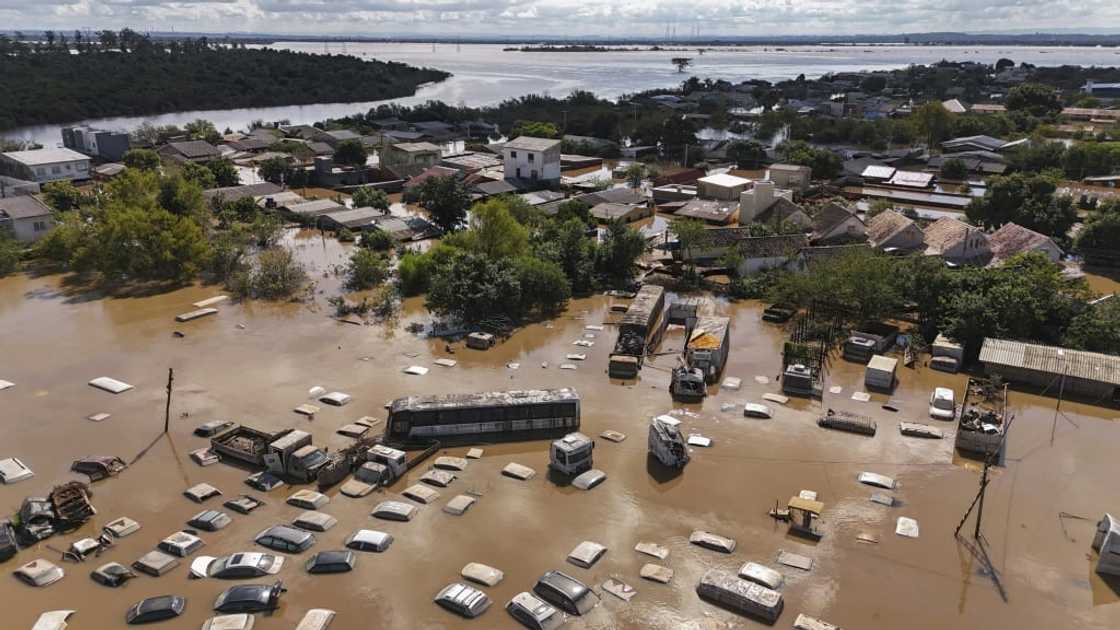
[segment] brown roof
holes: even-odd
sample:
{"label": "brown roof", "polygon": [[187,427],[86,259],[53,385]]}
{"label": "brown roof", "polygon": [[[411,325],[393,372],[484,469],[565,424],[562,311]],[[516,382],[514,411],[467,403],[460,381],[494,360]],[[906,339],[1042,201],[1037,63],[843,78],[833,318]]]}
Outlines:
{"label": "brown roof", "polygon": [[220,155],[220,151],[215,147],[209,143],[201,140],[192,140],[194,141],[174,142],[170,142],[167,146],[185,157],[192,159]]}
{"label": "brown roof", "polygon": [[808,246],[808,238],[803,234],[743,238],[737,242],[737,252],[745,258],[772,258],[784,256],[792,256]]}
{"label": "brown roof", "polygon": [[5,216],[14,220],[51,215],[51,209],[37,198],[29,195],[20,195],[15,197],[0,198],[0,216]]}
{"label": "brown roof", "polygon": [[959,242],[965,239],[969,234],[977,229],[972,226],[951,217],[942,217],[925,229],[925,241],[927,248],[927,252],[934,254],[940,254],[949,249]]}
{"label": "brown roof", "polygon": [[818,234],[823,234],[828,232],[845,221],[855,216],[855,214],[843,206],[835,202],[830,202],[817,211],[813,219],[813,231]]}
{"label": "brown roof", "polygon": [[1014,223],[1006,223],[995,232],[989,236],[989,242],[994,260],[998,261],[1007,259],[1017,254],[1032,250],[1052,240],[1047,236]]}
{"label": "brown roof", "polygon": [[885,242],[915,222],[895,210],[886,210],[871,218],[867,223],[867,236],[872,243],[877,244]]}
{"label": "brown roof", "polygon": [[[755,217],[754,221],[758,223],[779,223],[791,220],[798,223],[807,223],[811,221],[810,217],[801,206],[783,197],[778,197],[773,204],[761,212]],[[799,213],[802,217],[796,217]]]}

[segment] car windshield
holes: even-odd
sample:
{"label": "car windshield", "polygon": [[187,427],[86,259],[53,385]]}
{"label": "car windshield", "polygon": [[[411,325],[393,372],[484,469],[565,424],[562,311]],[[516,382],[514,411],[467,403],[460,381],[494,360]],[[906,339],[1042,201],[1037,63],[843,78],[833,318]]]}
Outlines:
{"label": "car windshield", "polygon": [[318,450],[308,455],[301,460],[301,464],[304,469],[310,469],[320,465],[326,461],[327,457],[322,451],[318,451]]}
{"label": "car windshield", "polygon": [[944,410],[953,410],[955,405],[951,399],[945,398],[939,396],[935,398],[934,405],[936,408]]}

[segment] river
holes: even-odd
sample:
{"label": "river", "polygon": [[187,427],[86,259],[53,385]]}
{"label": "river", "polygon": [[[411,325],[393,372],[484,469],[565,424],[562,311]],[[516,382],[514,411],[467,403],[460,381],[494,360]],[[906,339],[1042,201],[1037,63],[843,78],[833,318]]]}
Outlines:
{"label": "river", "polygon": [[[504,51],[505,44],[462,44],[346,43],[276,43],[273,47],[313,53],[330,52],[438,68],[454,74],[449,80],[421,87],[414,96],[386,101],[409,105],[437,99],[454,105],[483,106],[530,94],[566,95],[574,90],[587,90],[607,99],[648,89],[673,87],[690,76],[736,81],[756,78],[774,81],[794,78],[802,73],[811,79],[832,72],[897,69],[912,64],[926,64],[944,60],[992,63],[1002,58],[1039,65],[1075,65],[1120,66],[1120,48],[977,46],[847,46],[715,47],[703,53],[671,51],[561,53]],[[132,129],[145,122],[161,125],[180,125],[199,118],[211,120],[219,128],[244,129],[252,120],[286,120],[299,125],[366,111],[381,102],[362,102],[180,112],[151,116],[103,118],[80,122],[107,129]],[[50,147],[60,142],[60,124],[19,128],[2,132],[5,137],[34,140]],[[691,55],[694,65],[685,73],[678,73],[670,58]]]}

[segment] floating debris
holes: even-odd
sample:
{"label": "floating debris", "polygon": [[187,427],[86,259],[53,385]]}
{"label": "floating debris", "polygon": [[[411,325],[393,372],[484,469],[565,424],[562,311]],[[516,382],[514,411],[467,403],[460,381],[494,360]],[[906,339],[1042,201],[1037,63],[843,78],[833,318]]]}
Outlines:
{"label": "floating debris", "polygon": [[421,366],[417,366],[413,365],[403,369],[403,372],[410,375],[422,376],[427,374],[430,370],[428,368]]}
{"label": "floating debris", "polygon": [[698,434],[690,434],[686,442],[691,446],[704,447],[710,447],[713,441],[709,438]]}
{"label": "floating debris", "polygon": [[905,436],[916,437],[930,439],[943,439],[943,432],[939,428],[920,423],[900,422],[899,425],[900,433]]}
{"label": "floating debris", "polygon": [[0,380],[0,391],[5,390],[11,388],[15,386],[15,384],[9,381],[4,380]]}
{"label": "floating debris", "polygon": [[353,400],[350,395],[342,392],[335,391],[318,397],[321,402],[335,406],[344,406]]}
{"label": "floating debris", "polygon": [[541,368],[543,369],[547,369],[549,365],[550,364],[546,361],[545,361],[541,363]]}
{"label": "floating debris", "polygon": [[219,462],[219,457],[209,446],[191,451],[189,455],[194,462],[200,466],[206,467],[215,464]]}
{"label": "floating debris", "polygon": [[584,329],[591,331],[601,331],[605,330],[603,325],[588,324],[590,325],[585,325]]}
{"label": "floating debris", "polygon": [[884,493],[875,493],[871,495],[870,500],[875,503],[889,507],[893,507],[895,504],[895,498]]}
{"label": "floating debris", "polygon": [[857,477],[858,482],[868,485],[888,489],[895,489],[897,485],[896,481],[892,478],[881,474],[870,472],[860,472]]}
{"label": "floating debris", "polygon": [[640,577],[663,584],[669,584],[675,572],[670,568],[655,564],[647,563],[642,566],[640,570]]}
{"label": "floating debris", "polygon": [[471,459],[479,459],[483,457],[484,450],[480,448],[470,448],[466,454],[466,458]]}
{"label": "floating debris", "polygon": [[574,364],[570,363],[564,363],[560,364],[559,369],[564,370],[576,370],[577,368],[578,367]]}
{"label": "floating debris", "polygon": [[582,361],[586,360],[587,356],[586,354],[578,353],[570,353],[566,355],[566,360],[577,361]]}
{"label": "floating debris", "polygon": [[865,403],[871,401],[871,396],[868,392],[857,391],[852,394],[851,399],[855,401]]}
{"label": "floating debris", "polygon": [[619,443],[625,440],[627,436],[623,433],[613,430],[604,430],[600,435],[602,438],[612,442]]}
{"label": "floating debris", "polygon": [[857,535],[857,541],[869,544],[876,544],[880,541],[877,536],[871,533],[864,532]]}
{"label": "floating debris", "polygon": [[201,308],[196,310],[180,314],[175,317],[175,321],[180,322],[187,322],[218,313],[218,309],[214,308]]}
{"label": "floating debris", "polygon": [[813,564],[813,559],[806,556],[782,550],[780,550],[776,561],[780,564],[806,571],[811,571]]}
{"label": "floating debris", "polygon": [[294,412],[298,414],[304,415],[309,417],[313,417],[320,409],[319,407],[314,405],[305,403],[298,406],[293,409]]}
{"label": "floating debris", "polygon": [[740,378],[736,377],[728,377],[723,380],[721,387],[734,391],[738,391],[741,387],[742,382]]}
{"label": "floating debris", "polygon": [[607,579],[601,586],[603,590],[615,596],[624,601],[629,602],[637,593],[636,589],[629,585],[613,577]]}
{"label": "floating debris", "polygon": [[99,377],[89,381],[89,385],[107,392],[115,394],[119,394],[133,389],[133,385],[108,377]]}
{"label": "floating debris", "polygon": [[770,380],[768,377],[759,375],[754,377],[755,382],[761,384],[769,384]]}
{"label": "floating debris", "polygon": [[452,515],[461,516],[475,503],[477,499],[471,496],[463,494],[464,495],[458,495],[450,500],[443,508],[444,512]]}
{"label": "floating debris", "polygon": [[838,626],[800,613],[793,624],[794,630],[840,630]]}
{"label": "floating debris", "polygon": [[432,361],[435,365],[448,368],[454,367],[457,365],[457,361],[453,359],[443,358],[439,358]]}
{"label": "floating debris", "polygon": [[788,397],[780,394],[770,393],[762,394],[762,398],[770,402],[774,402],[780,404],[786,404],[790,401]]}
{"label": "floating debris", "polygon": [[535,470],[529,467],[516,463],[511,462],[502,469],[502,475],[524,481],[532,479],[536,474]]}
{"label": "floating debris", "polygon": [[506,364],[506,367],[511,370],[518,370],[520,367],[520,363],[514,362],[510,362]]}
{"label": "floating debris", "polygon": [[192,306],[198,309],[205,308],[220,303],[229,299],[229,296],[225,295],[220,295],[209,298],[193,303]]}
{"label": "floating debris", "polygon": [[583,541],[567,555],[567,561],[576,566],[586,569],[590,569],[606,552],[607,548],[601,544],[591,541]]}
{"label": "floating debris", "polygon": [[829,388],[829,392],[832,394],[839,394],[843,391],[843,387],[839,386],[833,386]]}
{"label": "floating debris", "polygon": [[639,542],[634,549],[640,553],[663,560],[669,556],[670,550],[666,547],[650,542]]}
{"label": "floating debris", "polygon": [[919,524],[915,519],[908,517],[900,516],[897,520],[895,532],[898,535],[910,538],[919,538]]}
{"label": "floating debris", "polygon": [[584,340],[586,339],[581,339],[573,342],[573,345],[584,347],[590,347],[594,346],[595,341]]}

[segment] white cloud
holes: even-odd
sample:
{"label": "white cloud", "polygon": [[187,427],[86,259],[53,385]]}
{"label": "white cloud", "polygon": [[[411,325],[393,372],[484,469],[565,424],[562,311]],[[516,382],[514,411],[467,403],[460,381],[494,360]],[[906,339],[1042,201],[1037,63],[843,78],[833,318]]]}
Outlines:
{"label": "white cloud", "polygon": [[365,35],[443,34],[464,36],[489,34],[508,35],[532,34],[564,36],[607,35],[616,37],[662,35],[667,26],[682,36],[697,27],[702,35],[763,36],[785,34],[846,34],[1024,29],[1120,28],[1120,4],[1112,0],[827,0],[537,0],[41,0],[0,0],[0,22],[8,28],[117,28],[142,24],[147,28],[183,31],[247,31],[289,33],[345,33]]}

